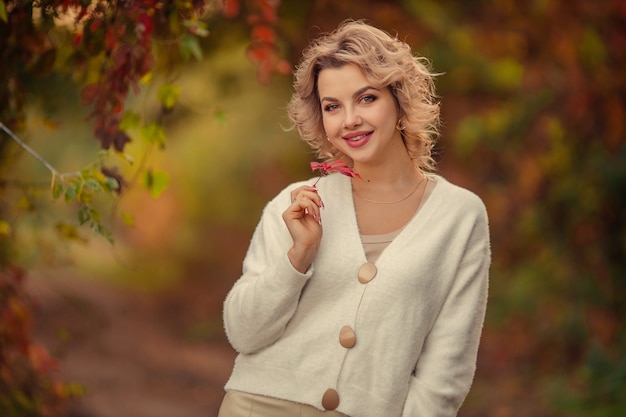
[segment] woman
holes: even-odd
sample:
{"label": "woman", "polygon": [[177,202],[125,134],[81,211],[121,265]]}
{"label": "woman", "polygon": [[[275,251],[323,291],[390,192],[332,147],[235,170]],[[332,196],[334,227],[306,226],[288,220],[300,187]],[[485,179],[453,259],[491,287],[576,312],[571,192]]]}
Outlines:
{"label": "woman", "polygon": [[327,162],[341,161],[351,168],[322,178],[290,185],[266,205],[243,264],[243,273],[226,298],[224,308],[225,331],[233,347],[239,352],[219,415],[223,417],[254,416],[296,416],[407,417],[454,416],[468,392],[474,374],[477,351],[486,305],[490,251],[486,210],[478,197],[435,174],[431,151],[437,132],[440,111],[434,95],[433,78],[423,58],[414,58],[408,45],[363,22],[349,21],[308,47],[295,73],[294,94],[287,110],[302,138]]}

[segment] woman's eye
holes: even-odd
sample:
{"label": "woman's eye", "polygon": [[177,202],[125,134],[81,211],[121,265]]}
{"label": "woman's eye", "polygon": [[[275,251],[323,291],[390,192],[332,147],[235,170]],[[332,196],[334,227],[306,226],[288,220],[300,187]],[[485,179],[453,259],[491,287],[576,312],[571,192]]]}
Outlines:
{"label": "woman's eye", "polygon": [[326,111],[332,111],[336,110],[339,106],[336,104],[329,104],[324,107],[325,112]]}
{"label": "woman's eye", "polygon": [[361,98],[361,101],[364,103],[369,103],[374,102],[377,98],[376,96],[372,95],[366,95]]}

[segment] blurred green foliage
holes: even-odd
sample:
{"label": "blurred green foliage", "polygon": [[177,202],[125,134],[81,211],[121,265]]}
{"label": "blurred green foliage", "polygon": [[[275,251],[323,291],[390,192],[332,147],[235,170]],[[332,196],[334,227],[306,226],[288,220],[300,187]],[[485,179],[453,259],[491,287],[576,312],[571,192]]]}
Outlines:
{"label": "blurred green foliage", "polygon": [[557,410],[568,416],[614,416],[626,413],[626,377],[624,355],[626,348],[626,210],[626,84],[626,9],[620,1],[599,2],[546,0],[522,2],[508,1],[406,1],[402,3],[415,14],[428,40],[418,48],[427,52],[438,71],[444,72],[439,81],[445,121],[442,170],[459,174],[459,180],[483,196],[490,213],[494,256],[490,305],[486,332],[501,332],[497,343],[504,347],[512,331],[522,331],[526,342],[521,352],[511,348],[503,360],[517,363],[529,380],[548,385]]}
{"label": "blurred green foliage", "polygon": [[[4,319],[0,323],[0,414],[8,416],[60,416],[67,398],[74,394],[70,385],[58,382],[52,374],[53,363],[45,348],[36,345],[30,334],[32,306],[26,302],[22,268],[33,265],[24,261],[29,252],[44,252],[52,247],[70,245],[71,241],[86,242],[78,227],[87,226],[113,244],[114,237],[107,225],[118,219],[104,223],[103,209],[118,215],[115,206],[129,183],[120,171],[130,172],[132,184],[141,184],[152,198],[160,196],[168,186],[169,174],[146,164],[153,148],[161,150],[167,145],[164,120],[177,104],[180,92],[173,80],[185,59],[202,60],[203,54],[199,38],[209,34],[205,22],[207,18],[224,19],[221,2],[144,0],[140,2],[52,0],[30,1],[0,1],[0,131],[0,316]],[[64,172],[51,157],[51,148],[66,155],[74,166],[81,166],[83,155],[76,151],[87,125],[103,150],[94,152],[85,167]],[[259,78],[287,68],[275,53],[273,41],[258,42],[254,37],[248,39],[254,49]],[[77,101],[60,111],[74,119],[83,118],[83,112],[69,113],[80,103],[90,107],[89,124],[71,123],[81,125],[80,132],[60,129],[51,109],[70,96]],[[156,106],[152,111],[123,113],[130,92],[139,93],[156,85],[159,89],[152,99]],[[264,8],[248,12],[247,17],[256,19],[250,26],[266,25],[265,34],[271,36],[276,5],[253,0],[249,5]],[[64,201],[73,213],[73,220],[68,221],[51,206],[52,199]],[[21,169],[24,159],[32,159],[48,170],[44,176],[38,176],[38,170]],[[131,136],[142,145],[136,158],[124,152]],[[50,141],[43,146],[32,137],[39,123],[46,127],[39,134]],[[135,224],[131,214],[123,212],[120,217],[125,225]],[[54,142],[50,131],[62,131],[60,140]],[[111,164],[116,158],[125,164],[123,169]],[[141,162],[135,170],[130,168],[135,159]],[[50,228],[59,240],[50,239]]]}

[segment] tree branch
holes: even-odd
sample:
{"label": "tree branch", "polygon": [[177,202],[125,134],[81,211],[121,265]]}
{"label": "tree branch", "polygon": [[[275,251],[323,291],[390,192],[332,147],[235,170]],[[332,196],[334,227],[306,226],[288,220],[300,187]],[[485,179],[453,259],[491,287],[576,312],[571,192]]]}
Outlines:
{"label": "tree branch", "polygon": [[24,149],[44,165],[52,174],[54,179],[56,176],[62,180],[66,174],[62,174],[38,153],[22,140],[4,124],[5,123],[0,122],[0,129],[7,133],[11,137]]}

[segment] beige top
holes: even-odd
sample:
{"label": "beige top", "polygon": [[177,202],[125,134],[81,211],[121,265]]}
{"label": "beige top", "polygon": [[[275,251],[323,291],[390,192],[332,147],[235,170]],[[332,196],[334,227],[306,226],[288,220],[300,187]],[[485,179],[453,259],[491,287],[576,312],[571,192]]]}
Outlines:
{"label": "beige top", "polygon": [[375,263],[383,251],[393,240],[397,235],[401,232],[402,228],[388,234],[376,235],[361,235],[361,239],[367,260],[370,262]]}
{"label": "beige top", "polygon": [[[404,228],[404,227],[390,233],[378,235],[366,235],[362,234],[360,235],[366,257],[369,262],[375,263],[383,251]],[[427,179],[426,187],[422,198],[419,205],[414,214],[413,217],[418,213],[421,207],[427,199],[435,185],[435,182]]]}

